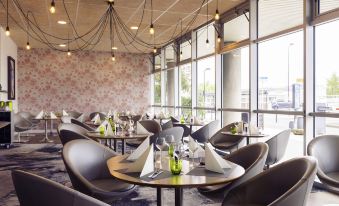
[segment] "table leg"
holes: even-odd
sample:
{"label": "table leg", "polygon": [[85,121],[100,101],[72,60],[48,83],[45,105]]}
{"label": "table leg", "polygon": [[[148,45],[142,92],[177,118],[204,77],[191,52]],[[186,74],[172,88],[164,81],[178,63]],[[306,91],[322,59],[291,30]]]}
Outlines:
{"label": "table leg", "polygon": [[183,204],[183,188],[175,188],[175,206],[182,206]]}
{"label": "table leg", "polygon": [[190,125],[190,134],[192,134],[192,127],[194,126]]}
{"label": "table leg", "polygon": [[117,140],[115,138],[113,141],[113,146],[115,153],[117,150]]}
{"label": "table leg", "polygon": [[161,206],[162,204],[162,195],[163,193],[162,188],[157,188],[157,206]]}
{"label": "table leg", "polygon": [[247,145],[251,144],[250,143],[250,138],[248,137],[246,137]]}
{"label": "table leg", "polygon": [[49,141],[47,129],[48,125],[48,123],[46,119],[45,122],[45,137],[39,142],[52,142],[54,141],[50,140]]}
{"label": "table leg", "polygon": [[126,145],[125,139],[122,139],[122,155],[126,154],[125,153]]}
{"label": "table leg", "polygon": [[53,120],[50,120],[50,135],[53,136]]}

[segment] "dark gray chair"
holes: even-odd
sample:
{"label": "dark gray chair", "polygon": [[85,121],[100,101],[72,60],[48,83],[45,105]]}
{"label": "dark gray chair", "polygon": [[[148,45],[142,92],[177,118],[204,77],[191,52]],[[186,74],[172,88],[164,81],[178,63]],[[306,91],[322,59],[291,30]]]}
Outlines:
{"label": "dark gray chair", "polygon": [[307,157],[300,158],[297,158],[284,162],[265,171],[235,188],[230,191],[222,203],[223,206],[297,206],[306,206],[308,196],[309,196],[314,180],[317,168],[315,159]]}
{"label": "dark gray chair", "polygon": [[288,143],[291,131],[290,128],[279,133],[267,141],[265,142],[267,143],[269,147],[269,151],[266,162],[266,167],[268,168],[272,165],[280,161],[283,157],[285,153]]}
{"label": "dark gray chair", "polygon": [[95,131],[95,129],[76,119],[71,119],[71,123],[74,124],[78,125],[78,126],[82,127],[87,130],[90,131]]}
{"label": "dark gray chair", "polygon": [[178,120],[175,118],[171,116],[170,118],[172,122],[173,127],[180,127],[184,129],[184,132],[183,137],[186,137],[190,135],[191,134],[191,130],[188,126],[183,124],[179,124],[179,120]]}
{"label": "dark gray chair", "polygon": [[62,144],[63,145],[73,140],[79,139],[90,140],[92,140],[86,136],[87,130],[77,125],[73,124],[62,124],[64,123],[60,124],[57,131]]}
{"label": "dark gray chair", "polygon": [[75,119],[79,118],[82,114],[82,113],[75,111],[69,111],[67,112],[69,116],[74,118]]}
{"label": "dark gray chair", "polygon": [[69,116],[62,116],[60,119],[62,123],[71,123],[71,119],[73,119],[73,117]]}
{"label": "dark gray chair", "polygon": [[139,121],[139,122],[147,131],[152,133],[155,134],[159,133],[162,130],[160,125],[157,121],[153,120],[143,120]]}
{"label": "dark gray chair", "polygon": [[89,115],[90,120],[94,118],[96,115],[97,114],[99,114],[101,120],[105,120],[106,116],[107,115],[101,112],[94,112]]}
{"label": "dark gray chair", "polygon": [[321,182],[328,186],[332,189],[338,191],[339,187],[339,135],[325,135],[317,137],[311,141],[308,145],[307,150],[308,155],[315,157],[318,161],[318,166],[317,175]]}
{"label": "dark gray chair", "polygon": [[205,125],[196,131],[191,134],[191,137],[196,140],[200,143],[204,143],[209,141],[208,140],[218,131],[219,121],[217,120],[215,120]]}
{"label": "dark gray chair", "polygon": [[18,170],[14,170],[16,171],[12,171],[12,177],[15,189],[21,206],[109,206],[109,205],[72,189],[50,180],[30,173]]}
{"label": "dark gray chair", "polygon": [[171,120],[170,120],[166,122],[161,125],[162,130],[168,129],[173,127],[173,124]]}
{"label": "dark gray chair", "polygon": [[62,154],[63,159],[74,189],[78,191],[105,202],[111,202],[127,195],[134,191],[136,185],[133,185],[120,181],[112,176],[109,172],[106,161],[110,158],[117,155],[115,152],[108,148],[93,141],[81,140],[80,139],[69,142],[64,146]]}
{"label": "dark gray chair", "polygon": [[233,149],[237,149],[239,145],[242,141],[245,138],[243,137],[238,137],[238,136],[222,134],[222,132],[229,132],[231,128],[235,126],[236,123],[232,123],[227,125],[214,134],[209,140],[210,143],[216,148],[223,151],[232,151]]}
{"label": "dark gray chair", "polygon": [[36,119],[35,120],[35,116],[29,112],[22,111],[17,113],[19,114],[19,115],[27,120],[32,123],[32,124],[35,128],[40,122],[40,120]]}
{"label": "dark gray chair", "polygon": [[163,130],[160,132],[151,136],[150,138],[150,142],[151,144],[153,143],[155,144],[156,139],[159,137],[164,137],[164,138],[168,135],[173,135],[174,139],[175,142],[178,143],[182,142],[182,139],[184,130],[182,128],[178,127],[174,127],[170,128]]}
{"label": "dark gray chair", "polygon": [[16,142],[26,142],[29,140],[21,141],[21,133],[24,132],[31,130],[34,126],[33,124],[24,118],[20,115],[18,114],[14,114],[13,118],[14,130],[14,131],[18,133],[18,141]]}
{"label": "dark gray chair", "polygon": [[248,145],[237,150],[229,155],[224,157],[225,159],[241,166],[245,169],[245,173],[243,176],[229,184],[204,187],[198,188],[199,192],[209,195],[215,195],[220,193],[224,196],[232,189],[262,172],[264,168],[268,152],[268,148],[267,144],[263,143],[256,143],[254,144]]}

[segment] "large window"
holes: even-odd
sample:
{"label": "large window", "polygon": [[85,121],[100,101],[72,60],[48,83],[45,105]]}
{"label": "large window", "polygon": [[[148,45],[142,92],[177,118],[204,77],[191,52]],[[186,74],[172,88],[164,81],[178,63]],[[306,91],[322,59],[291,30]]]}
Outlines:
{"label": "large window", "polygon": [[190,59],[192,55],[191,47],[191,43],[190,41],[186,41],[180,44],[180,61],[187,60],[185,59]]}
{"label": "large window", "polygon": [[248,12],[232,20],[225,23],[224,23],[223,27],[224,33],[224,45],[225,45],[238,42],[249,38],[249,21],[247,18],[249,17],[249,13]]}
{"label": "large window", "polygon": [[175,89],[174,85],[175,79],[174,81],[175,75],[175,71],[174,69],[170,69],[165,71],[164,72],[165,92],[165,100],[164,105],[173,107],[174,108],[167,107],[169,108],[165,111],[171,115],[174,115],[175,97]]}
{"label": "large window", "polygon": [[197,53],[197,57],[200,57],[205,56],[211,54],[215,52],[215,30],[213,25],[209,25],[197,31]]}
{"label": "large window", "polygon": [[176,53],[174,49],[174,45],[170,45],[165,48],[165,68],[172,68],[176,66]]}
{"label": "large window", "polygon": [[161,55],[156,55],[154,58],[154,70],[160,70],[161,68]]}
{"label": "large window", "polygon": [[158,72],[154,74],[154,100],[153,100],[155,105],[161,105],[161,74],[162,73]]}
{"label": "large window", "polygon": [[191,115],[192,99],[192,92],[191,88],[192,84],[191,77],[192,76],[191,63],[187,63],[189,64],[181,65],[179,68],[179,105],[182,107],[180,111],[180,114],[187,115]]}
{"label": "large window", "polygon": [[321,13],[327,12],[335,9],[339,8],[339,0],[320,0],[319,5],[320,6],[319,11]]}
{"label": "large window", "polygon": [[259,109],[270,110],[285,110],[296,111],[302,109],[303,101],[303,32],[301,31],[261,43],[258,45],[259,57],[259,77],[258,81],[259,87]]}

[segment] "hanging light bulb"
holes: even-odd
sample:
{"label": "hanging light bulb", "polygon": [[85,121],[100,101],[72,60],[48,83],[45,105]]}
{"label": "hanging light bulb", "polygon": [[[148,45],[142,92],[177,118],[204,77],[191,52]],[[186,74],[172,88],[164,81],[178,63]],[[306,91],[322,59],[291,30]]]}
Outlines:
{"label": "hanging light bulb", "polygon": [[5,36],[10,36],[10,30],[8,25],[6,28],[5,34],[7,35]]}
{"label": "hanging light bulb", "polygon": [[116,60],[115,55],[113,53],[111,58],[113,62]]}
{"label": "hanging light bulb", "polygon": [[150,30],[149,31],[152,36],[155,32],[153,25],[152,23],[150,26]]}
{"label": "hanging light bulb", "polygon": [[153,53],[157,53],[157,48],[155,46],[153,49]]}
{"label": "hanging light bulb", "polygon": [[218,10],[217,8],[215,15],[215,20],[219,20],[220,19],[220,15]]}
{"label": "hanging light bulb", "polygon": [[71,51],[68,49],[67,55],[70,56],[71,56]]}
{"label": "hanging light bulb", "polygon": [[49,11],[50,9],[50,13],[54,14],[56,10],[55,8],[55,4],[54,0],[52,0],[51,5]]}
{"label": "hanging light bulb", "polygon": [[208,49],[209,47],[209,39],[206,39],[206,45]]}
{"label": "hanging light bulb", "polygon": [[31,48],[30,44],[28,43],[30,42],[27,42],[26,47],[27,50],[30,50]]}
{"label": "hanging light bulb", "polygon": [[221,41],[221,39],[220,35],[218,35],[217,40],[218,43],[222,42]]}
{"label": "hanging light bulb", "polygon": [[184,57],[183,56],[183,52],[181,50],[180,52],[180,58]]}

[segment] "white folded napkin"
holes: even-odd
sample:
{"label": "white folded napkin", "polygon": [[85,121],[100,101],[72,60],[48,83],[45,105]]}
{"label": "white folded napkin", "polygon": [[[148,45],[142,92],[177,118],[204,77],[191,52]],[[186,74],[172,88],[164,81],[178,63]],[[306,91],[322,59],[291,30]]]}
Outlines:
{"label": "white folded napkin", "polygon": [[139,145],[135,151],[131,154],[129,156],[127,159],[127,160],[132,161],[134,161],[138,159],[148,148],[150,144],[150,142],[149,137],[145,139],[142,143],[142,144]]}
{"label": "white folded napkin", "polygon": [[146,135],[150,133],[139,123],[141,122],[137,122],[136,129],[136,134],[141,134],[141,135],[145,134]]}
{"label": "white folded napkin", "polygon": [[93,123],[95,125],[100,125],[101,123],[101,121],[100,116],[98,119],[97,117]]}
{"label": "white folded napkin", "polygon": [[112,110],[109,110],[107,114],[107,117],[109,117],[113,115]]}
{"label": "white folded napkin", "polygon": [[148,174],[153,172],[154,170],[154,147],[152,143],[146,150],[128,169],[127,171],[130,172],[140,172],[140,177],[141,177]]}
{"label": "white folded napkin", "polygon": [[84,118],[85,116],[86,115],[82,114],[77,118],[78,121],[83,122],[84,122]]}
{"label": "white folded napkin", "polygon": [[251,124],[250,125],[250,129],[249,127],[250,134],[256,135],[259,134],[259,130],[258,129],[255,125]]}
{"label": "white folded napkin", "polygon": [[91,121],[94,122],[98,120],[96,119],[100,119],[100,118],[99,114],[96,114],[92,119]]}
{"label": "white folded napkin", "polygon": [[69,116],[69,115],[64,109],[62,112],[62,116]]}
{"label": "white folded napkin", "polygon": [[114,136],[115,135],[113,131],[113,129],[110,123],[108,121],[106,128],[105,134],[108,136]]}
{"label": "white folded napkin", "polygon": [[105,129],[105,133],[106,131],[106,127],[108,123],[108,121],[106,120],[99,125],[101,126],[97,126],[99,127],[94,131],[100,132],[100,128],[103,126]]}
{"label": "white folded napkin", "polygon": [[228,169],[232,167],[231,166],[228,162],[215,152],[211,144],[209,143],[205,143],[205,167],[206,169],[214,172],[223,174],[225,173],[224,169]]}
{"label": "white folded napkin", "polygon": [[42,119],[44,114],[44,112],[42,109],[35,118],[36,119]]}
{"label": "white folded napkin", "polygon": [[53,119],[57,119],[57,116],[52,112],[50,112],[50,118]]}
{"label": "white folded napkin", "polygon": [[[188,145],[190,152],[189,156],[192,158],[197,157],[199,157],[200,154],[204,153],[204,149],[190,136],[189,137]],[[193,152],[194,150],[194,154]]]}
{"label": "white folded napkin", "polygon": [[197,117],[193,117],[193,124],[198,125],[202,124],[201,123],[200,119]]}

